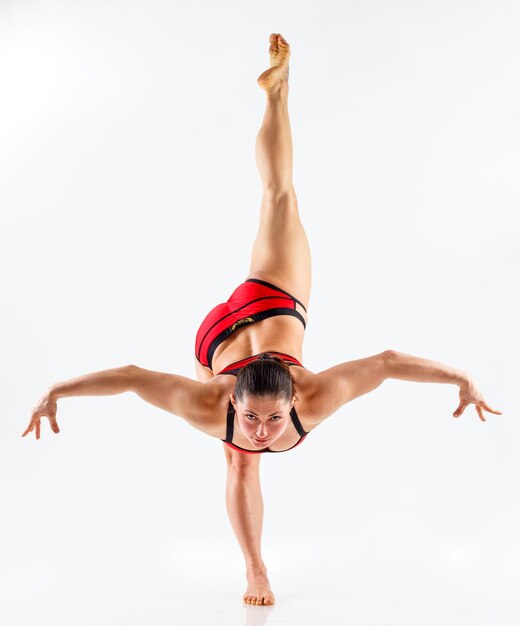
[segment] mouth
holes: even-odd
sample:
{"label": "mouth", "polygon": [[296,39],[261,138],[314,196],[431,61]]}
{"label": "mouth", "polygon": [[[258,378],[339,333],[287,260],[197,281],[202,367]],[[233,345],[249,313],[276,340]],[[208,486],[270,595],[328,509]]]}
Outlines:
{"label": "mouth", "polygon": [[262,444],[268,443],[267,442],[271,439],[269,438],[262,440],[255,438],[252,439],[257,443]]}

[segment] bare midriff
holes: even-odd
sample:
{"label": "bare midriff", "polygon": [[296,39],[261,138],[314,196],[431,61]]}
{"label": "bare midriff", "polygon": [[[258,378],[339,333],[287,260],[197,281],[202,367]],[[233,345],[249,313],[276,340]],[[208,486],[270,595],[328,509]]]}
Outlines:
{"label": "bare midriff", "polygon": [[[212,370],[215,375],[230,364],[263,352],[270,351],[284,353],[302,361],[302,346],[304,335],[304,327],[298,318],[287,315],[278,315],[249,325],[237,330],[229,337],[219,345],[214,354],[212,362]],[[297,304],[299,312],[306,318],[304,310]]]}

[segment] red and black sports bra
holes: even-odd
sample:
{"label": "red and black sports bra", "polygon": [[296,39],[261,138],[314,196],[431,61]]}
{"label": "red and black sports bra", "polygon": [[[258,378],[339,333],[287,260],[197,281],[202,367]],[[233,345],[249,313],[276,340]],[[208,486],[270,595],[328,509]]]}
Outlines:
{"label": "red and black sports bra", "polygon": [[[226,438],[222,441],[232,448],[245,453],[255,454],[269,452],[273,453],[289,451],[299,445],[306,437],[308,433],[304,429],[293,406],[290,412],[292,422],[296,430],[300,434],[300,439],[292,446],[284,450],[272,450],[268,448],[260,450],[247,450],[232,443],[234,427],[235,410],[231,402],[229,402],[227,417],[227,421]],[[218,373],[221,374],[227,374],[237,376],[240,369],[255,359],[260,355],[255,355],[231,364]],[[293,365],[304,367],[298,360],[291,356],[276,352],[268,352],[271,354],[279,357],[289,366]]]}

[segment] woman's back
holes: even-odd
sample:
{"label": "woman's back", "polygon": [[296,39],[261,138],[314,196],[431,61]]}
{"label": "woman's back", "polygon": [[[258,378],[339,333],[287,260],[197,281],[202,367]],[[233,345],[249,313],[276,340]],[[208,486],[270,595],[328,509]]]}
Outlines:
{"label": "woman's back", "polygon": [[245,326],[237,330],[218,346],[213,357],[212,368],[215,375],[232,363],[256,354],[271,351],[290,355],[302,363],[302,348],[304,333],[304,328],[298,319],[288,316],[276,316],[261,321],[257,323]]}

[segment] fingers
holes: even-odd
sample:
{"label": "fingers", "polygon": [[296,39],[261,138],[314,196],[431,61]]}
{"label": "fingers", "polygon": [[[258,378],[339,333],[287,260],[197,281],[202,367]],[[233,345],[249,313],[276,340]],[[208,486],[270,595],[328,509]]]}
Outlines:
{"label": "fingers", "polygon": [[[37,418],[33,418],[28,426],[21,436],[24,437],[29,433],[35,430],[36,439],[40,439],[41,427],[40,416]],[[60,431],[59,427],[55,418],[51,416],[47,416],[49,420],[51,428],[55,433],[59,433]]]}
{"label": "fingers", "polygon": [[[486,404],[482,403],[483,404],[475,404],[475,407],[481,421],[486,421],[482,409],[492,413],[501,415],[502,412],[492,409]],[[467,404],[461,403],[454,413],[453,412],[453,417],[459,417],[463,412],[469,403]]]}
{"label": "fingers", "polygon": [[28,426],[22,435],[22,437],[23,437],[34,430],[36,422],[36,419],[33,417],[30,422]]}
{"label": "fingers", "polygon": [[[38,420],[32,421],[26,429],[21,436],[24,437],[29,433],[35,430],[36,439],[40,439],[41,425],[39,418]],[[55,420],[53,421],[49,418],[51,428],[57,435],[60,431],[59,426]]]}
{"label": "fingers", "polygon": [[462,414],[468,404],[461,402],[456,410],[453,414],[453,417],[458,417]]}
{"label": "fingers", "polygon": [[486,404],[481,405],[483,406],[485,410],[492,413],[501,415],[502,413],[502,412],[492,409]]}
{"label": "fingers", "polygon": [[60,431],[54,415],[49,415],[48,417],[51,428],[55,433],[59,433]]}

